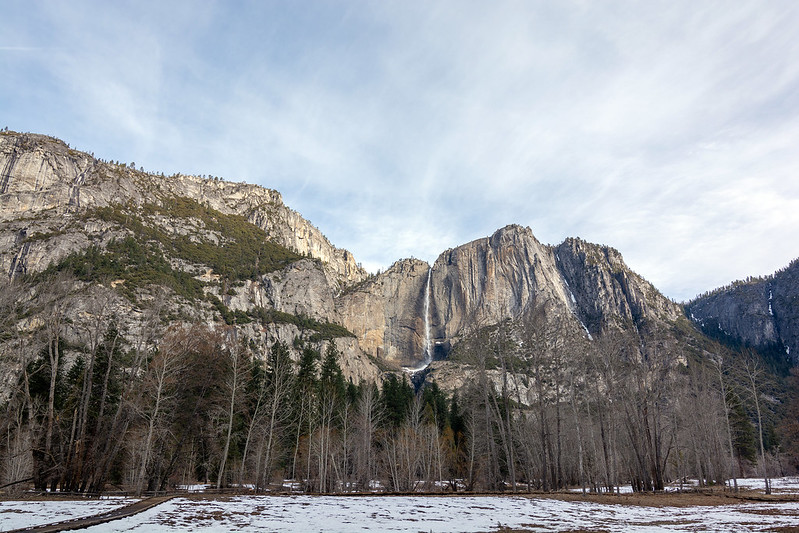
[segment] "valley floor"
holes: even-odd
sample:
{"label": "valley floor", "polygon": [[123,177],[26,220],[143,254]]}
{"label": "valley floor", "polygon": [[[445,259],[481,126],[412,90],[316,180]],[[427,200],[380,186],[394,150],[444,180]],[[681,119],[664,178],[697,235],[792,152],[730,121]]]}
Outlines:
{"label": "valley floor", "polygon": [[[362,531],[413,532],[582,531],[586,532],[673,531],[799,531],[799,478],[786,478],[774,484],[782,489],[769,499],[755,489],[734,497],[729,493],[693,493],[590,495],[572,494],[504,496],[234,496],[193,495],[175,498],[134,516],[84,529],[88,532],[186,532],[191,531],[358,532]],[[116,499],[66,501],[52,500],[0,501],[0,532],[100,513],[132,503],[131,499]],[[740,483],[758,489],[756,479]]]}

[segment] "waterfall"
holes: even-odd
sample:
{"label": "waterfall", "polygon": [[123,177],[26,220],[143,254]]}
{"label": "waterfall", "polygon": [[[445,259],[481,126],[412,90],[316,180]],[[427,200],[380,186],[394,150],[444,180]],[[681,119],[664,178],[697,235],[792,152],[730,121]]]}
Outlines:
{"label": "waterfall", "polygon": [[423,359],[418,367],[403,367],[405,371],[414,374],[423,370],[433,361],[433,351],[431,334],[430,315],[431,285],[432,271],[431,266],[428,271],[425,289],[423,310],[424,316],[424,348]]}
{"label": "waterfall", "polygon": [[430,313],[429,309],[430,305],[431,283],[432,267],[430,267],[428,272],[425,295],[424,306],[425,343],[424,366],[429,365],[432,361],[431,333],[430,326]]}

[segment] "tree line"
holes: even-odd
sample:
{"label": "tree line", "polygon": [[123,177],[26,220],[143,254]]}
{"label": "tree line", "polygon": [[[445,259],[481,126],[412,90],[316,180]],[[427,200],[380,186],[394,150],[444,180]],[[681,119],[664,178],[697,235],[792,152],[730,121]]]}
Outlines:
{"label": "tree line", "polygon": [[[288,489],[322,493],[374,491],[547,491],[579,486],[583,491],[611,492],[626,484],[638,491],[660,491],[670,482],[695,478],[700,485],[722,485],[746,474],[775,475],[795,466],[795,457],[780,449],[765,400],[765,372],[751,359],[742,365],[716,355],[704,361],[694,360],[655,329],[635,338],[620,330],[591,341],[539,305],[520,322],[476,327],[459,345],[459,358],[472,369],[468,381],[456,391],[444,391],[433,381],[416,390],[405,374],[386,373],[379,383],[345,380],[336,341],[313,341],[299,335],[290,346],[275,340],[267,349],[244,337],[236,326],[182,323],[166,327],[162,317],[166,307],[156,299],[142,308],[136,323],[115,321],[112,311],[113,292],[95,292],[88,307],[72,297],[75,280],[60,275],[35,300],[29,287],[6,285],[1,292],[3,367],[12,369],[2,407],[2,484],[8,491],[31,484],[37,489],[95,493],[119,487],[139,494],[199,483],[263,491]],[[34,301],[38,319],[31,320]]]}

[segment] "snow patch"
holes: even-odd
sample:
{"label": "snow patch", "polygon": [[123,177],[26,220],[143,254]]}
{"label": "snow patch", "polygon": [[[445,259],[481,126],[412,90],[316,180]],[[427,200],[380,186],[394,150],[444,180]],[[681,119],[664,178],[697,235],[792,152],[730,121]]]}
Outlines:
{"label": "snow patch", "polygon": [[594,340],[591,334],[586,326],[579,316],[576,311],[577,306],[577,302],[575,297],[569,286],[568,282],[564,279],[565,286],[570,298],[571,302],[570,310],[580,323],[586,334],[589,340]]}
{"label": "snow patch", "polygon": [[593,338],[585,324],[580,320],[580,323],[585,332],[586,333],[589,340],[593,340]]}
{"label": "snow patch", "polygon": [[179,490],[184,491],[191,493],[203,492],[207,489],[211,488],[214,485],[208,484],[193,484],[189,485],[178,485],[175,487]]}
{"label": "snow patch", "polygon": [[119,497],[87,500],[63,501],[48,500],[0,501],[0,531],[5,531],[26,528],[59,522],[101,514],[140,501],[136,499],[131,499]]}
{"label": "snow patch", "polygon": [[[604,530],[612,532],[644,531],[772,531],[777,528],[799,528],[799,501],[743,503],[719,506],[653,507],[575,501],[571,502],[524,496],[398,496],[394,497],[366,496],[359,497],[294,495],[290,496],[237,496],[219,500],[176,498],[136,515],[86,529],[87,532],[214,532],[239,531],[250,533],[261,531],[288,532],[303,531],[352,533],[366,530],[409,533],[421,531],[445,532],[486,532],[505,528],[539,532],[549,531]],[[116,498],[108,500],[44,501],[0,501],[0,530],[22,528],[102,513],[136,500]],[[799,494],[799,476],[771,479],[774,493]],[[764,482],[761,478],[738,479],[739,488],[762,491]],[[684,486],[696,485],[690,479]],[[623,492],[629,492],[629,487],[622,487]]]}
{"label": "snow patch", "polygon": [[242,496],[221,500],[195,500],[177,498],[137,515],[91,528],[86,532],[180,532],[199,531],[206,532],[241,531],[246,533],[260,531],[286,532],[305,531],[352,533],[366,530],[390,532],[486,532],[505,528],[541,532],[547,531],[604,530],[613,532],[634,531],[725,531],[740,530],[741,524],[746,524],[746,531],[767,531],[773,528],[799,526],[799,502],[766,502],[735,504],[712,507],[651,507],[513,496],[365,497],[296,495],[280,497],[260,496]]}

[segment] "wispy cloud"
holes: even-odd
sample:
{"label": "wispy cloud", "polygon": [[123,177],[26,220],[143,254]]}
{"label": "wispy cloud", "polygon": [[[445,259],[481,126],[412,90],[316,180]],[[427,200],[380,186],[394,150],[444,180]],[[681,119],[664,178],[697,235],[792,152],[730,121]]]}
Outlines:
{"label": "wispy cloud", "polygon": [[9,52],[29,52],[41,50],[42,48],[37,47],[23,46],[0,46],[0,51]]}
{"label": "wispy cloud", "polygon": [[0,23],[6,42],[40,48],[33,61],[10,59],[25,55],[0,47],[6,77],[0,81],[0,99],[9,127],[52,133],[106,158],[134,161],[150,169],[220,175],[277,188],[289,203],[368,266],[384,268],[400,257],[413,255],[431,261],[446,248],[486,235],[506,223],[528,224],[542,241],[555,243],[572,234],[617,247],[632,266],[670,296],[682,299],[742,276],[769,273],[799,254],[799,180],[795,180],[799,115],[799,6],[793,2],[455,2],[357,2],[344,5],[216,2],[50,3],[33,10],[17,6]]}

